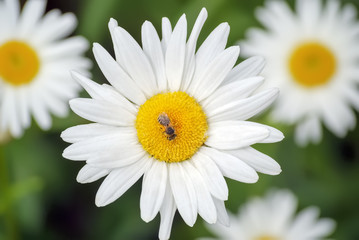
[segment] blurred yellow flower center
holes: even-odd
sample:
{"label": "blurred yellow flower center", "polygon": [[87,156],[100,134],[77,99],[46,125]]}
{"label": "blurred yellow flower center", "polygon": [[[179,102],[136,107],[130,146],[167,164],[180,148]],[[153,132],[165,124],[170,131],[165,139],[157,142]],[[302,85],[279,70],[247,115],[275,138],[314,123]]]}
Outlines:
{"label": "blurred yellow flower center", "polygon": [[139,109],[135,124],[139,141],[147,152],[157,160],[168,162],[180,162],[191,158],[206,140],[206,133],[208,128],[206,116],[201,107],[194,98],[190,97],[186,92],[171,92],[158,94],[147,100]]}
{"label": "blurred yellow flower center", "polygon": [[306,87],[315,87],[327,83],[332,77],[336,70],[336,61],[335,57],[330,49],[320,43],[310,42],[299,46],[295,49],[290,57],[289,62],[290,71],[296,82]]}
{"label": "blurred yellow flower center", "polygon": [[23,42],[19,41],[9,41],[4,44],[0,46],[0,78],[5,81],[11,84],[16,86],[29,83],[32,81],[39,71],[40,63],[39,59],[35,51],[30,46]]}
{"label": "blurred yellow flower center", "polygon": [[264,235],[262,236],[257,237],[253,240],[281,240],[279,238],[267,235]]}

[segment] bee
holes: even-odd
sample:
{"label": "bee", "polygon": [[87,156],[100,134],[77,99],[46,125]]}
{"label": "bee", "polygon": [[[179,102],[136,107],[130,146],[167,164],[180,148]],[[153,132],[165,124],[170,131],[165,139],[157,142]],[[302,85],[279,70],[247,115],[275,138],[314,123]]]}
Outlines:
{"label": "bee", "polygon": [[165,113],[161,113],[158,117],[158,119],[157,119],[160,124],[165,127],[165,131],[164,132],[166,133],[167,137],[168,140],[172,140],[175,139],[176,136],[174,127],[173,126],[171,123],[169,118],[167,114]]}

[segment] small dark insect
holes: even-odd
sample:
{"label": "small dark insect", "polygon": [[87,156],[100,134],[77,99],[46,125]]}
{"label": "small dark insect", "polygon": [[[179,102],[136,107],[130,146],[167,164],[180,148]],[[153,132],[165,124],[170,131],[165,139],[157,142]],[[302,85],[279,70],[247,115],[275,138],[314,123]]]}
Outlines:
{"label": "small dark insect", "polygon": [[174,127],[173,126],[171,123],[169,118],[167,114],[165,113],[161,113],[158,117],[158,121],[162,126],[166,127],[164,132],[166,133],[167,137],[168,140],[172,140],[175,139],[176,136]]}
{"label": "small dark insect", "polygon": [[168,126],[170,124],[170,120],[167,114],[165,113],[161,113],[158,117],[158,122],[163,126]]}

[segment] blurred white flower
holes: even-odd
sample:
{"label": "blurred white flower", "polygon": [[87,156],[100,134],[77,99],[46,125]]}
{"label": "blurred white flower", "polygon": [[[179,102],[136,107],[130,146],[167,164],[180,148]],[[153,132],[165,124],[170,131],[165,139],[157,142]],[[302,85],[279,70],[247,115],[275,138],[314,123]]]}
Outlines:
{"label": "blurred white flower", "polygon": [[338,137],[344,137],[350,129],[354,128],[356,124],[355,115],[351,109],[351,105],[359,111],[359,93],[357,88],[359,67],[359,37],[358,33],[359,25],[356,19],[357,13],[354,6],[347,4],[341,9],[339,0],[329,0],[324,4],[319,0],[296,0],[296,13],[293,13],[285,1],[267,1],[265,8],[259,8],[256,14],[258,20],[268,29],[249,29],[247,36],[247,40],[240,43],[245,56],[260,55],[265,57],[268,64],[263,73],[269,83],[279,87],[281,94],[273,107],[272,115],[273,119],[284,123],[296,125],[295,136],[296,142],[303,146],[310,142],[318,143],[322,137],[321,122]]}
{"label": "blurred white flower", "polygon": [[73,144],[64,150],[63,157],[73,160],[86,160],[86,164],[79,173],[77,180],[82,183],[92,182],[107,175],[96,195],[96,205],[104,206],[114,201],[122,195],[144,174],[140,202],[141,216],[144,221],[151,221],[160,211],[161,219],[159,239],[169,239],[173,219],[176,209],[188,225],[193,226],[197,217],[197,213],[209,223],[219,222],[229,224],[224,204],[228,197],[228,190],[224,176],[246,183],[254,183],[259,179],[256,171],[273,175],[279,174],[281,170],[279,165],[271,158],[250,147],[254,143],[268,143],[280,141],[283,137],[282,133],[274,128],[245,120],[260,112],[273,102],[278,93],[278,89],[271,89],[252,95],[255,90],[263,81],[262,77],[256,76],[263,68],[263,58],[252,58],[243,62],[234,68],[239,52],[238,46],[225,48],[230,28],[227,23],[220,24],[208,37],[195,54],[197,38],[207,17],[207,11],[203,8],[187,41],[187,24],[185,14],[181,17],[173,30],[168,19],[163,17],[161,41],[153,25],[147,21],[142,25],[142,49],[124,28],[117,27],[117,22],[111,18],[109,25],[116,57],[116,62],[103,47],[95,43],[93,49],[96,60],[104,75],[112,85],[99,85],[77,73],[72,74],[87,91],[93,99],[75,99],[70,101],[70,106],[75,113],[95,123],[72,127],[62,133],[62,139]]}
{"label": "blurred white flower", "polygon": [[[263,198],[256,197],[251,200],[240,208],[237,216],[229,215],[231,226],[227,227],[218,224],[212,225],[206,224],[209,230],[217,235],[218,239],[229,240],[317,240],[326,238],[335,230],[335,222],[331,219],[324,218],[318,219],[320,210],[316,207],[308,207],[296,215],[297,201],[296,197],[289,190],[276,190],[270,192]],[[209,240],[213,238],[201,238],[201,240]]]}
{"label": "blurred white flower", "polygon": [[26,2],[20,15],[19,0],[0,0],[0,133],[9,131],[14,138],[21,136],[24,130],[31,125],[31,114],[42,129],[47,129],[51,127],[51,121],[50,112],[57,116],[65,117],[68,112],[68,99],[76,97],[80,88],[76,82],[71,79],[69,69],[78,69],[85,72],[91,66],[91,62],[81,55],[88,49],[88,42],[83,38],[78,36],[62,40],[72,32],[77,24],[75,16],[70,13],[63,14],[57,9],[51,11],[43,16],[46,5],[46,0],[30,0]]}

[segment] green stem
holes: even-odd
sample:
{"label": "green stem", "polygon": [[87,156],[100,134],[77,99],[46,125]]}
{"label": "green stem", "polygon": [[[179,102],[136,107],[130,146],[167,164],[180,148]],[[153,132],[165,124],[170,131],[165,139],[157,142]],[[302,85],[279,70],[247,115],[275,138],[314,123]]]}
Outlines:
{"label": "green stem", "polygon": [[5,158],[4,149],[3,145],[1,148],[0,146],[0,196],[2,196],[4,200],[5,207],[4,212],[4,219],[7,239],[16,240],[18,239],[17,224],[16,226],[15,216],[12,203],[11,202],[12,199],[11,194],[11,188],[10,184],[7,164],[7,160]]}

